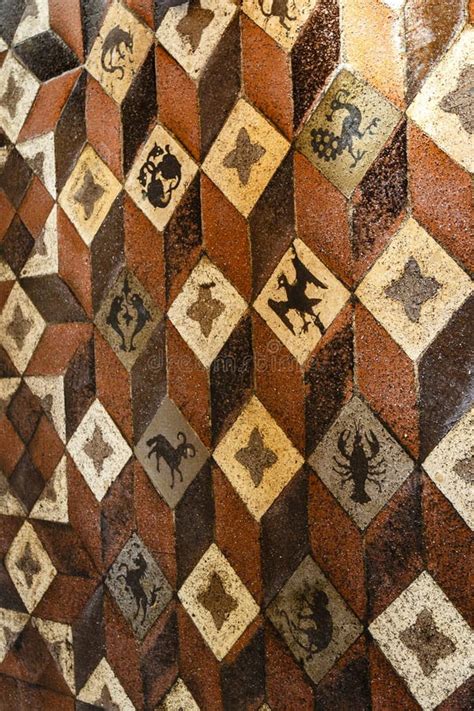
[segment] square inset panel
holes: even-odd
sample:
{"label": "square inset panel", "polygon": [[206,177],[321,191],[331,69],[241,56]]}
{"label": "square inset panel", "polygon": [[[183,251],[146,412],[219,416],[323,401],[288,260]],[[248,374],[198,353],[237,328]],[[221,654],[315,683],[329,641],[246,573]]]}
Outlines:
{"label": "square inset panel", "polygon": [[435,448],[423,463],[423,467],[436,485],[449,500],[471,529],[474,529],[474,409],[471,409],[450,431]]}
{"label": "square inset panel", "polygon": [[174,685],[165,697],[162,703],[157,707],[156,711],[178,711],[181,709],[188,711],[200,711],[199,707],[191,693],[182,680],[183,679],[178,678]]}
{"label": "square inset panel", "polygon": [[474,172],[474,99],[473,95],[474,77],[474,28],[468,25],[456,43],[448,52],[430,75],[406,113],[450,156],[470,172]]}
{"label": "square inset panel", "polygon": [[363,631],[362,625],[311,557],[308,555],[302,562],[267,609],[267,615],[283,637],[295,658],[303,664],[306,672],[315,684],[321,679]]}
{"label": "square inset panel", "polygon": [[99,157],[91,146],[87,145],[81,154],[59,197],[58,201],[86,244],[90,245],[121,189],[121,185],[107,166]]}
{"label": "square inset panel", "polygon": [[278,167],[289,149],[289,143],[273,127],[269,122],[248,103],[244,99],[240,99],[233,109],[204,162],[203,170],[243,215],[247,217]]}
{"label": "square inset panel", "polygon": [[0,72],[0,126],[11,141],[15,142],[27,117],[39,89],[40,83],[15,57],[12,53],[8,53]]}
{"label": "square inset panel", "polygon": [[414,220],[410,218],[395,236],[357,289],[357,296],[412,360],[416,360],[433,340],[473,290],[470,278],[424,229]]}
{"label": "square inset panel", "polygon": [[0,315],[0,331],[2,335],[2,345],[7,352],[16,368],[22,373],[26,368],[37,346],[46,326],[46,323],[32,302],[17,282],[15,283],[11,291]]}
{"label": "square inset panel", "polygon": [[105,658],[102,658],[100,662],[78,694],[77,699],[88,704],[108,711],[110,709],[122,711],[136,711],[135,707],[124,690],[120,682]]}
{"label": "square inset panel", "polygon": [[173,324],[205,367],[209,367],[234,329],[247,307],[246,302],[207,257],[203,257],[193,271],[184,285],[182,290],[171,306],[168,315]]}
{"label": "square inset panel", "polygon": [[164,498],[170,508],[174,509],[190,484],[199,472],[209,456],[209,453],[182,414],[172,401],[166,398],[160,406],[155,416],[145,431],[135,450],[136,455],[159,494]]}
{"label": "square inset panel", "polygon": [[130,370],[144,349],[149,338],[161,317],[161,313],[138,280],[128,270],[124,270],[119,277],[104,299],[95,319],[95,323],[109,343],[125,367]]}
{"label": "square inset panel", "polygon": [[218,445],[213,456],[254,517],[259,521],[264,514],[302,465],[304,460],[297,450],[258,399],[254,396]]}
{"label": "square inset panel", "polygon": [[128,176],[125,187],[137,205],[157,229],[162,231],[170,219],[174,211],[194,177],[198,169],[197,165],[170,133],[160,125],[156,125],[136,159]]}
{"label": "square inset panel", "polygon": [[86,64],[86,69],[101,85],[107,93],[118,103],[122,102],[135,76],[139,70],[146,57],[153,40],[153,32],[119,2],[113,2],[106,15],[104,22],[96,39]]}
{"label": "square inset panel", "polygon": [[112,419],[99,400],[95,400],[85,415],[77,429],[69,441],[67,448],[77,466],[96,498],[100,502],[133,453]]}
{"label": "square inset panel", "polygon": [[335,79],[307,123],[297,142],[297,147],[347,198],[360,182],[370,166],[382,149],[401,117],[401,113],[385,98],[379,94],[369,85],[357,78],[344,68]]}
{"label": "square inset panel", "polygon": [[172,597],[172,589],[155,560],[135,532],[124,547],[112,566],[106,578],[106,583],[123,614],[132,627],[135,634],[139,639],[143,639],[168,604]]}
{"label": "square inset panel", "polygon": [[282,47],[288,52],[292,49],[302,29],[314,10],[319,6],[321,0],[243,0],[242,6],[245,13],[258,25],[264,30]]}
{"label": "square inset panel", "polygon": [[430,711],[441,703],[471,676],[474,651],[474,637],[470,627],[428,573],[424,572],[370,625],[369,630],[396,671],[404,680],[424,711]]}
{"label": "square inset panel", "polygon": [[321,442],[310,457],[309,462],[325,484],[362,531],[389,500],[414,469],[414,463],[365,404],[355,396],[344,408]]}
{"label": "square inset panel", "polygon": [[259,608],[254,599],[217,546],[212,544],[201,559],[178,592],[179,599],[201,634],[218,660],[222,660],[258,614]]}
{"label": "square inset panel", "polygon": [[255,302],[254,307],[273,331],[298,361],[302,365],[320,339],[349,298],[349,292],[300,239],[296,239],[285,254]]}
{"label": "square inset panel", "polygon": [[191,0],[190,2],[174,3],[178,7],[170,7],[162,21],[156,33],[157,39],[162,45],[181,65],[192,79],[198,78],[205,68],[208,60],[210,58],[236,11],[236,4],[230,0]]}

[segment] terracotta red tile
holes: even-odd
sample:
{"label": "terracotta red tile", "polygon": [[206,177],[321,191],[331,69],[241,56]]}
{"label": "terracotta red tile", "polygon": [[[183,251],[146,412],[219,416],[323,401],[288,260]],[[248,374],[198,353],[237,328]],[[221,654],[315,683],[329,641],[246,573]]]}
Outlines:
{"label": "terracotta red tile", "polygon": [[71,624],[77,619],[96,588],[98,583],[98,579],[58,574],[52,582],[50,587],[36,609],[36,613],[40,618],[51,620],[65,624]]}
{"label": "terracotta red tile", "polygon": [[365,639],[361,636],[343,655],[318,685],[315,693],[316,707],[322,711],[327,711],[338,708],[351,708],[355,711],[364,711],[370,706],[371,700],[369,666],[367,656],[367,644]]}
{"label": "terracotta red tile", "polygon": [[0,468],[6,476],[12,473],[22,454],[24,449],[23,443],[10,421],[5,415],[0,418]]}
{"label": "terracotta red tile", "polygon": [[374,711],[396,711],[401,708],[407,711],[418,711],[420,707],[408,691],[404,683],[384,656],[375,643],[371,643],[369,650],[369,654],[371,674],[372,707]]}
{"label": "terracotta red tile", "polygon": [[28,450],[35,466],[41,473],[46,480],[50,478],[63,454],[64,450],[64,445],[50,420],[44,414],[39,421],[38,425],[31,441],[28,446]]}
{"label": "terracotta red tile", "polygon": [[81,73],[81,69],[76,69],[47,81],[42,85],[35,100],[34,110],[30,112],[28,117],[22,129],[19,139],[22,141],[32,137],[40,135],[49,131],[54,130],[63,108],[77,80]]}
{"label": "terracotta red tile", "polygon": [[132,415],[130,399],[130,385],[128,373],[111,348],[98,331],[95,329],[94,336],[95,349],[96,387],[97,396],[114,420],[128,442],[132,442],[133,433],[132,429]]}
{"label": "terracotta red tile", "polygon": [[90,556],[98,571],[102,571],[103,565],[100,520],[100,506],[86,482],[73,463],[68,457],[68,504],[70,524],[77,534],[82,544]]}
{"label": "terracotta red tile", "polygon": [[77,55],[80,60],[84,60],[81,14],[81,5],[80,0],[72,0],[66,5],[59,0],[51,0],[49,7],[49,11],[51,28],[66,42]]}
{"label": "terracotta red tile", "polygon": [[122,170],[122,129],[120,108],[114,100],[105,93],[101,86],[92,76],[88,76],[86,94],[86,127],[88,141],[98,154],[104,161],[119,180],[123,179]]}
{"label": "terracotta red tile", "polygon": [[58,212],[58,241],[59,263],[59,274],[73,292],[88,315],[92,317],[91,266],[91,259],[89,250],[63,211],[59,207]]}
{"label": "terracotta red tile", "polygon": [[314,707],[314,695],[308,678],[299,667],[284,644],[278,639],[274,630],[269,626],[266,632],[266,678],[268,702],[273,711],[289,711],[294,708],[303,711],[312,711]]}
{"label": "terracotta red tile", "polygon": [[32,181],[18,211],[22,220],[32,235],[36,238],[40,235],[41,231],[54,203],[53,199],[37,176],[33,176]]}
{"label": "terracotta red tile", "polygon": [[142,18],[150,27],[154,28],[154,0],[127,0],[126,4],[137,16]]}
{"label": "terracotta red tile", "polygon": [[92,334],[92,326],[88,324],[50,324],[46,328],[34,354],[28,365],[26,375],[58,375],[64,373],[72,357],[81,344],[89,340]]}
{"label": "terracotta red tile", "polygon": [[2,239],[8,229],[15,214],[15,210],[8,198],[3,190],[0,190],[0,240]]}
{"label": "terracotta red tile", "polygon": [[107,594],[105,598],[104,613],[105,631],[108,661],[128,696],[136,708],[143,708],[144,703],[140,670],[140,661],[139,646],[131,627],[120,611],[116,604]]}
{"label": "terracotta red tile", "polygon": [[0,282],[0,309],[2,309],[5,304],[12,289],[15,281],[8,281],[6,282]]}

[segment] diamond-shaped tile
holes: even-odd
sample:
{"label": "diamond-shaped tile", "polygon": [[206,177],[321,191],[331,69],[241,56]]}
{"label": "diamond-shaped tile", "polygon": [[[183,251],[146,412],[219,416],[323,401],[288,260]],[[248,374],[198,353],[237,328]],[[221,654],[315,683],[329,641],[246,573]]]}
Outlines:
{"label": "diamond-shaped tile", "polygon": [[209,453],[182,414],[172,401],[166,398],[163,402],[135,448],[135,453],[151,480],[154,486],[170,507],[174,509],[195,477],[209,457]]}
{"label": "diamond-shaped tile", "polygon": [[203,257],[193,271],[169,310],[168,315],[173,324],[205,367],[209,366],[217,355],[235,327],[246,309],[246,302],[207,257]]}
{"label": "diamond-shaped tile", "polygon": [[181,65],[191,78],[195,79],[199,77],[205,68],[208,61],[236,12],[236,5],[230,0],[200,0],[196,2],[172,3],[178,7],[170,7],[159,26],[156,35],[159,42]]}
{"label": "diamond-shaped tile", "polygon": [[32,622],[43,638],[52,657],[72,693],[75,693],[74,655],[73,648],[73,635],[71,626],[50,620],[44,620],[37,618],[33,618]]}
{"label": "diamond-shaped tile", "polygon": [[344,68],[338,75],[315,110],[298,139],[297,148],[342,192],[348,197],[360,182],[372,163],[380,152],[401,117],[400,112],[369,85],[357,78]]}
{"label": "diamond-shaped tile", "polygon": [[99,400],[95,400],[87,412],[67,445],[68,450],[81,473],[98,501],[101,501],[111,485],[116,479],[131,456],[132,451],[112,419]]}
{"label": "diamond-shaped tile", "polygon": [[21,631],[23,630],[29,619],[29,615],[15,610],[0,608],[0,663],[2,663],[10,649],[11,649]]}
{"label": "diamond-shaped tile", "polygon": [[87,70],[101,85],[108,94],[119,104],[123,101],[134,78],[145,59],[153,40],[153,32],[119,2],[115,0],[110,7],[107,13],[103,24],[95,41],[86,64]]}
{"label": "diamond-shaped tile", "polygon": [[14,46],[49,29],[50,25],[49,20],[49,5],[48,0],[26,0],[25,7],[23,14],[14,35],[13,42]]}
{"label": "diamond-shaped tile", "polygon": [[414,469],[414,465],[412,461],[363,401],[355,396],[344,408],[321,442],[310,457],[309,462],[335,497],[359,527],[363,531]]}
{"label": "diamond-shaped tile", "polygon": [[21,499],[10,485],[9,481],[0,470],[0,514],[6,516],[13,516],[26,517],[27,513],[27,509]]}
{"label": "diamond-shaped tile", "polygon": [[0,315],[0,331],[2,335],[2,344],[16,367],[21,373],[25,370],[37,346],[46,326],[45,322],[39,312],[18,283],[15,283]]}
{"label": "diamond-shaped tile", "polygon": [[258,605],[217,546],[212,544],[201,559],[178,592],[178,596],[184,607],[217,659],[221,661],[255,618],[259,611]]}
{"label": "diamond-shaped tile", "polygon": [[57,573],[56,569],[30,522],[25,522],[14,539],[5,557],[5,566],[18,592],[28,611],[32,612],[44,595]]}
{"label": "diamond-shaped tile", "polygon": [[16,391],[21,382],[20,378],[0,378],[0,418],[6,410],[11,400],[13,395]]}
{"label": "diamond-shaped tile", "polygon": [[337,660],[359,636],[363,630],[361,623],[347,606],[342,598],[309,555],[302,562],[284,586],[267,610],[267,615],[282,635],[295,658],[302,663],[308,675],[316,683],[330,670]]}
{"label": "diamond-shaped tile", "polygon": [[466,299],[473,290],[471,280],[446,252],[429,235],[416,221],[410,218],[401,228],[364,279],[357,290],[357,296],[412,360],[416,360],[446,324],[454,312]]}
{"label": "diamond-shaped tile", "polygon": [[279,2],[275,0],[243,0],[242,6],[245,13],[287,51],[292,49],[300,32],[316,7],[320,5],[321,0],[305,0],[297,2],[290,0]]}
{"label": "diamond-shaped tile", "polygon": [[423,710],[432,711],[471,676],[474,651],[474,636],[469,626],[436,583],[427,572],[423,572],[370,626],[369,630],[396,671],[405,681]]}
{"label": "diamond-shaped tile", "polygon": [[160,705],[156,709],[156,711],[178,711],[181,709],[188,711],[200,711],[199,707],[189,690],[184,683],[179,677]]}
{"label": "diamond-shaped tile", "polygon": [[0,77],[0,126],[11,141],[15,142],[27,117],[39,89],[40,83],[16,58],[13,54],[9,52],[1,68]]}
{"label": "diamond-shaped tile", "polygon": [[214,451],[214,458],[226,475],[254,517],[259,521],[305,461],[259,400],[254,395]]}
{"label": "diamond-shaped tile", "polygon": [[67,473],[67,458],[63,456],[57,466],[30,512],[30,517],[32,518],[60,523],[68,523],[69,519],[68,512],[68,496]]}
{"label": "diamond-shaped tile", "polygon": [[100,662],[78,694],[77,698],[78,700],[107,711],[135,711],[135,708],[106,659],[102,658]]}
{"label": "diamond-shaped tile", "polygon": [[66,440],[66,418],[65,407],[64,376],[27,376],[25,380],[31,392],[39,398],[43,410],[47,417],[53,424],[59,436],[64,443]]}
{"label": "diamond-shaped tile", "polygon": [[408,114],[441,148],[470,172],[474,172],[474,100],[473,96],[474,70],[473,56],[474,50],[474,28],[468,25],[457,41],[430,75],[408,110]]}
{"label": "diamond-shaped tile", "polygon": [[450,431],[435,448],[423,463],[423,467],[440,490],[450,501],[469,526],[474,530],[474,409],[471,409]]}
{"label": "diamond-shaped tile", "polygon": [[156,125],[138,155],[126,180],[125,188],[137,205],[157,229],[162,231],[168,222],[195,175],[198,169],[197,165],[170,133],[160,125]]}
{"label": "diamond-shaped tile", "polygon": [[349,292],[299,238],[295,240],[283,257],[255,302],[254,307],[281,341],[302,365],[336,316],[349,298]]}
{"label": "diamond-shaped tile", "polygon": [[158,618],[172,598],[172,589],[155,560],[138,535],[134,533],[130,538],[111,567],[106,579],[106,583],[123,614],[132,627],[134,632],[139,639],[143,639],[153,624]]}
{"label": "diamond-shaped tile", "polygon": [[76,228],[86,244],[90,245],[121,189],[121,185],[107,166],[99,157],[91,146],[87,145],[84,149],[59,196],[58,202]]}
{"label": "diamond-shaped tile", "polygon": [[243,215],[247,217],[267,185],[289,149],[289,143],[273,127],[273,126],[244,99],[239,99],[203,163],[203,170]]}
{"label": "diamond-shaped tile", "polygon": [[55,149],[54,132],[50,132],[37,136],[16,145],[18,151],[28,164],[33,171],[40,179],[47,189],[53,198],[56,198],[56,170]]}
{"label": "diamond-shaped tile", "polygon": [[57,273],[59,265],[58,243],[57,220],[57,207],[53,206],[40,235],[36,238],[35,243],[26,262],[21,270],[20,277],[29,277],[40,276]]}

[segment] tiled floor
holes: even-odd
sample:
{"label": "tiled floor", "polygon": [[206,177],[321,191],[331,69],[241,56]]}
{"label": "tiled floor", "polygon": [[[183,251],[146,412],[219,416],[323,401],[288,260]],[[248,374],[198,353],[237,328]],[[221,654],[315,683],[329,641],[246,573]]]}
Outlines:
{"label": "tiled floor", "polygon": [[472,710],[472,602],[473,452],[473,268],[474,70],[474,5],[462,0],[0,0],[0,711],[416,711]]}

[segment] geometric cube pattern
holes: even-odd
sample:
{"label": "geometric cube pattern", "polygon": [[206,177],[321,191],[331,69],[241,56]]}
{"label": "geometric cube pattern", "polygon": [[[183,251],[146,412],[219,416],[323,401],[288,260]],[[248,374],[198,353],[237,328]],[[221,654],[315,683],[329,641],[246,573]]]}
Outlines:
{"label": "geometric cube pattern", "polygon": [[1,709],[217,710],[467,709],[472,707],[472,611],[468,567],[473,521],[472,280],[473,63],[474,11],[468,0],[340,0],[113,0],[105,3],[80,0],[5,0],[0,5],[0,703]]}

